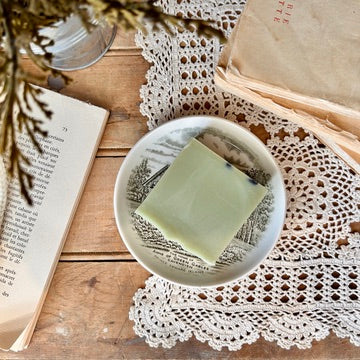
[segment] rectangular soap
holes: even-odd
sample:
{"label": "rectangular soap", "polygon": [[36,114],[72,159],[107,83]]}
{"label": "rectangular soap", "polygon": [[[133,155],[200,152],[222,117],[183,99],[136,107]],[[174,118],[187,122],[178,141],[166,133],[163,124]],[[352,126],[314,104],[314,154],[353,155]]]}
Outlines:
{"label": "rectangular soap", "polygon": [[191,139],[174,161],[159,181],[135,212],[160,230],[166,239],[177,242],[186,250],[200,258],[210,265],[214,265],[221,254],[247,219],[264,197],[267,191],[265,187],[259,184],[195,139]]}

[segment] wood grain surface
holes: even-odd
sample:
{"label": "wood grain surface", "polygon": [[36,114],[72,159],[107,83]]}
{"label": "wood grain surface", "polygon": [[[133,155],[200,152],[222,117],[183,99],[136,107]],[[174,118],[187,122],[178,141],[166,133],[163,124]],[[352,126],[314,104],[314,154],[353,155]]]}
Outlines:
{"label": "wood grain surface", "polygon": [[194,338],[187,342],[178,344],[172,349],[152,348],[147,345],[144,340],[135,335],[132,328],[133,324],[128,318],[128,310],[132,303],[132,297],[138,288],[144,286],[144,280],[148,277],[148,273],[136,262],[90,262],[60,262],[45,303],[32,340],[29,348],[20,353],[0,353],[6,359],[250,359],[343,359],[356,358],[358,349],[351,345],[348,340],[340,339],[332,335],[324,341],[314,343],[312,348],[308,350],[300,350],[296,348],[289,351],[279,347],[274,343],[269,343],[262,339],[251,345],[246,345],[239,351],[231,352],[226,349],[220,352],[211,349],[207,344],[201,343]]}
{"label": "wood grain surface", "polygon": [[[136,336],[132,328],[134,324],[127,318],[134,294],[138,288],[143,286],[149,275],[129,254],[117,231],[114,219],[112,198],[115,179],[124,157],[129,150],[147,131],[146,120],[139,112],[139,88],[145,81],[145,75],[149,65],[141,56],[141,51],[136,48],[132,34],[118,34],[110,51],[99,62],[87,69],[69,73],[74,81],[59,92],[107,108],[111,113],[98,153],[68,236],[59,264],[29,347],[21,353],[0,352],[0,359],[274,359],[360,359],[360,349],[354,346],[346,339],[340,339],[332,334],[324,341],[315,342],[310,350],[285,350],[262,339],[235,352],[224,350],[219,352],[193,338],[185,343],[179,343],[172,349],[150,348],[143,339]],[[27,58],[23,60],[26,68],[34,72],[38,72]],[[265,140],[265,134],[260,127],[253,130]],[[44,78],[43,86],[51,87],[51,79]]]}

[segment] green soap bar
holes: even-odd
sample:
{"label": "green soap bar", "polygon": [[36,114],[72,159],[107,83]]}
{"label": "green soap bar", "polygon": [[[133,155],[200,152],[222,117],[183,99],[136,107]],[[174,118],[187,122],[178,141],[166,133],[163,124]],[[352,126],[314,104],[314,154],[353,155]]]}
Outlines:
{"label": "green soap bar", "polygon": [[244,223],[264,197],[267,191],[265,187],[257,183],[239,170],[195,139],[192,139],[180,153],[159,181],[135,212],[160,230],[166,239],[177,242],[186,250],[202,259],[209,264],[213,265]]}

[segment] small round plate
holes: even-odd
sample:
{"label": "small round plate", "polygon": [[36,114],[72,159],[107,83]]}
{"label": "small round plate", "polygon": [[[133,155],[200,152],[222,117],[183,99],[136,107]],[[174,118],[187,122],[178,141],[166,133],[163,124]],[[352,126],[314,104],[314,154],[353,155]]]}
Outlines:
{"label": "small round plate", "polygon": [[[276,163],[263,143],[249,131],[234,123],[220,118],[208,116],[191,116],[167,122],[145,135],[131,150],[124,161],[117,176],[114,193],[114,209],[117,226],[123,241],[135,259],[150,272],[175,283],[190,286],[218,286],[244,276],[260,264],[273,248],[279,236],[283,226],[286,208],[285,189],[281,173]],[[215,266],[211,266],[184,250],[177,244],[164,238],[160,231],[134,213],[138,207],[179,153],[192,137],[196,137],[202,143],[263,185],[268,188],[268,193],[236,235],[220,257]]]}

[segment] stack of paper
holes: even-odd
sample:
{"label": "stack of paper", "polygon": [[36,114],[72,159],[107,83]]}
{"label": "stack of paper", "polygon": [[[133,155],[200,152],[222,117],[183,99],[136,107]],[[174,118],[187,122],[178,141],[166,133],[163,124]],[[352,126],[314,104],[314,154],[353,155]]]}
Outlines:
{"label": "stack of paper", "polygon": [[293,0],[270,1],[256,0],[249,0],[247,5],[220,59],[215,78],[216,83],[222,88],[235,94],[285,118],[292,120],[300,125],[313,131],[317,136],[358,170],[357,164],[340,149],[337,144],[356,160],[360,161],[360,69],[359,64],[360,30],[359,21],[360,1],[352,0],[340,3],[336,1],[320,0],[316,1],[308,0],[297,1]]}

